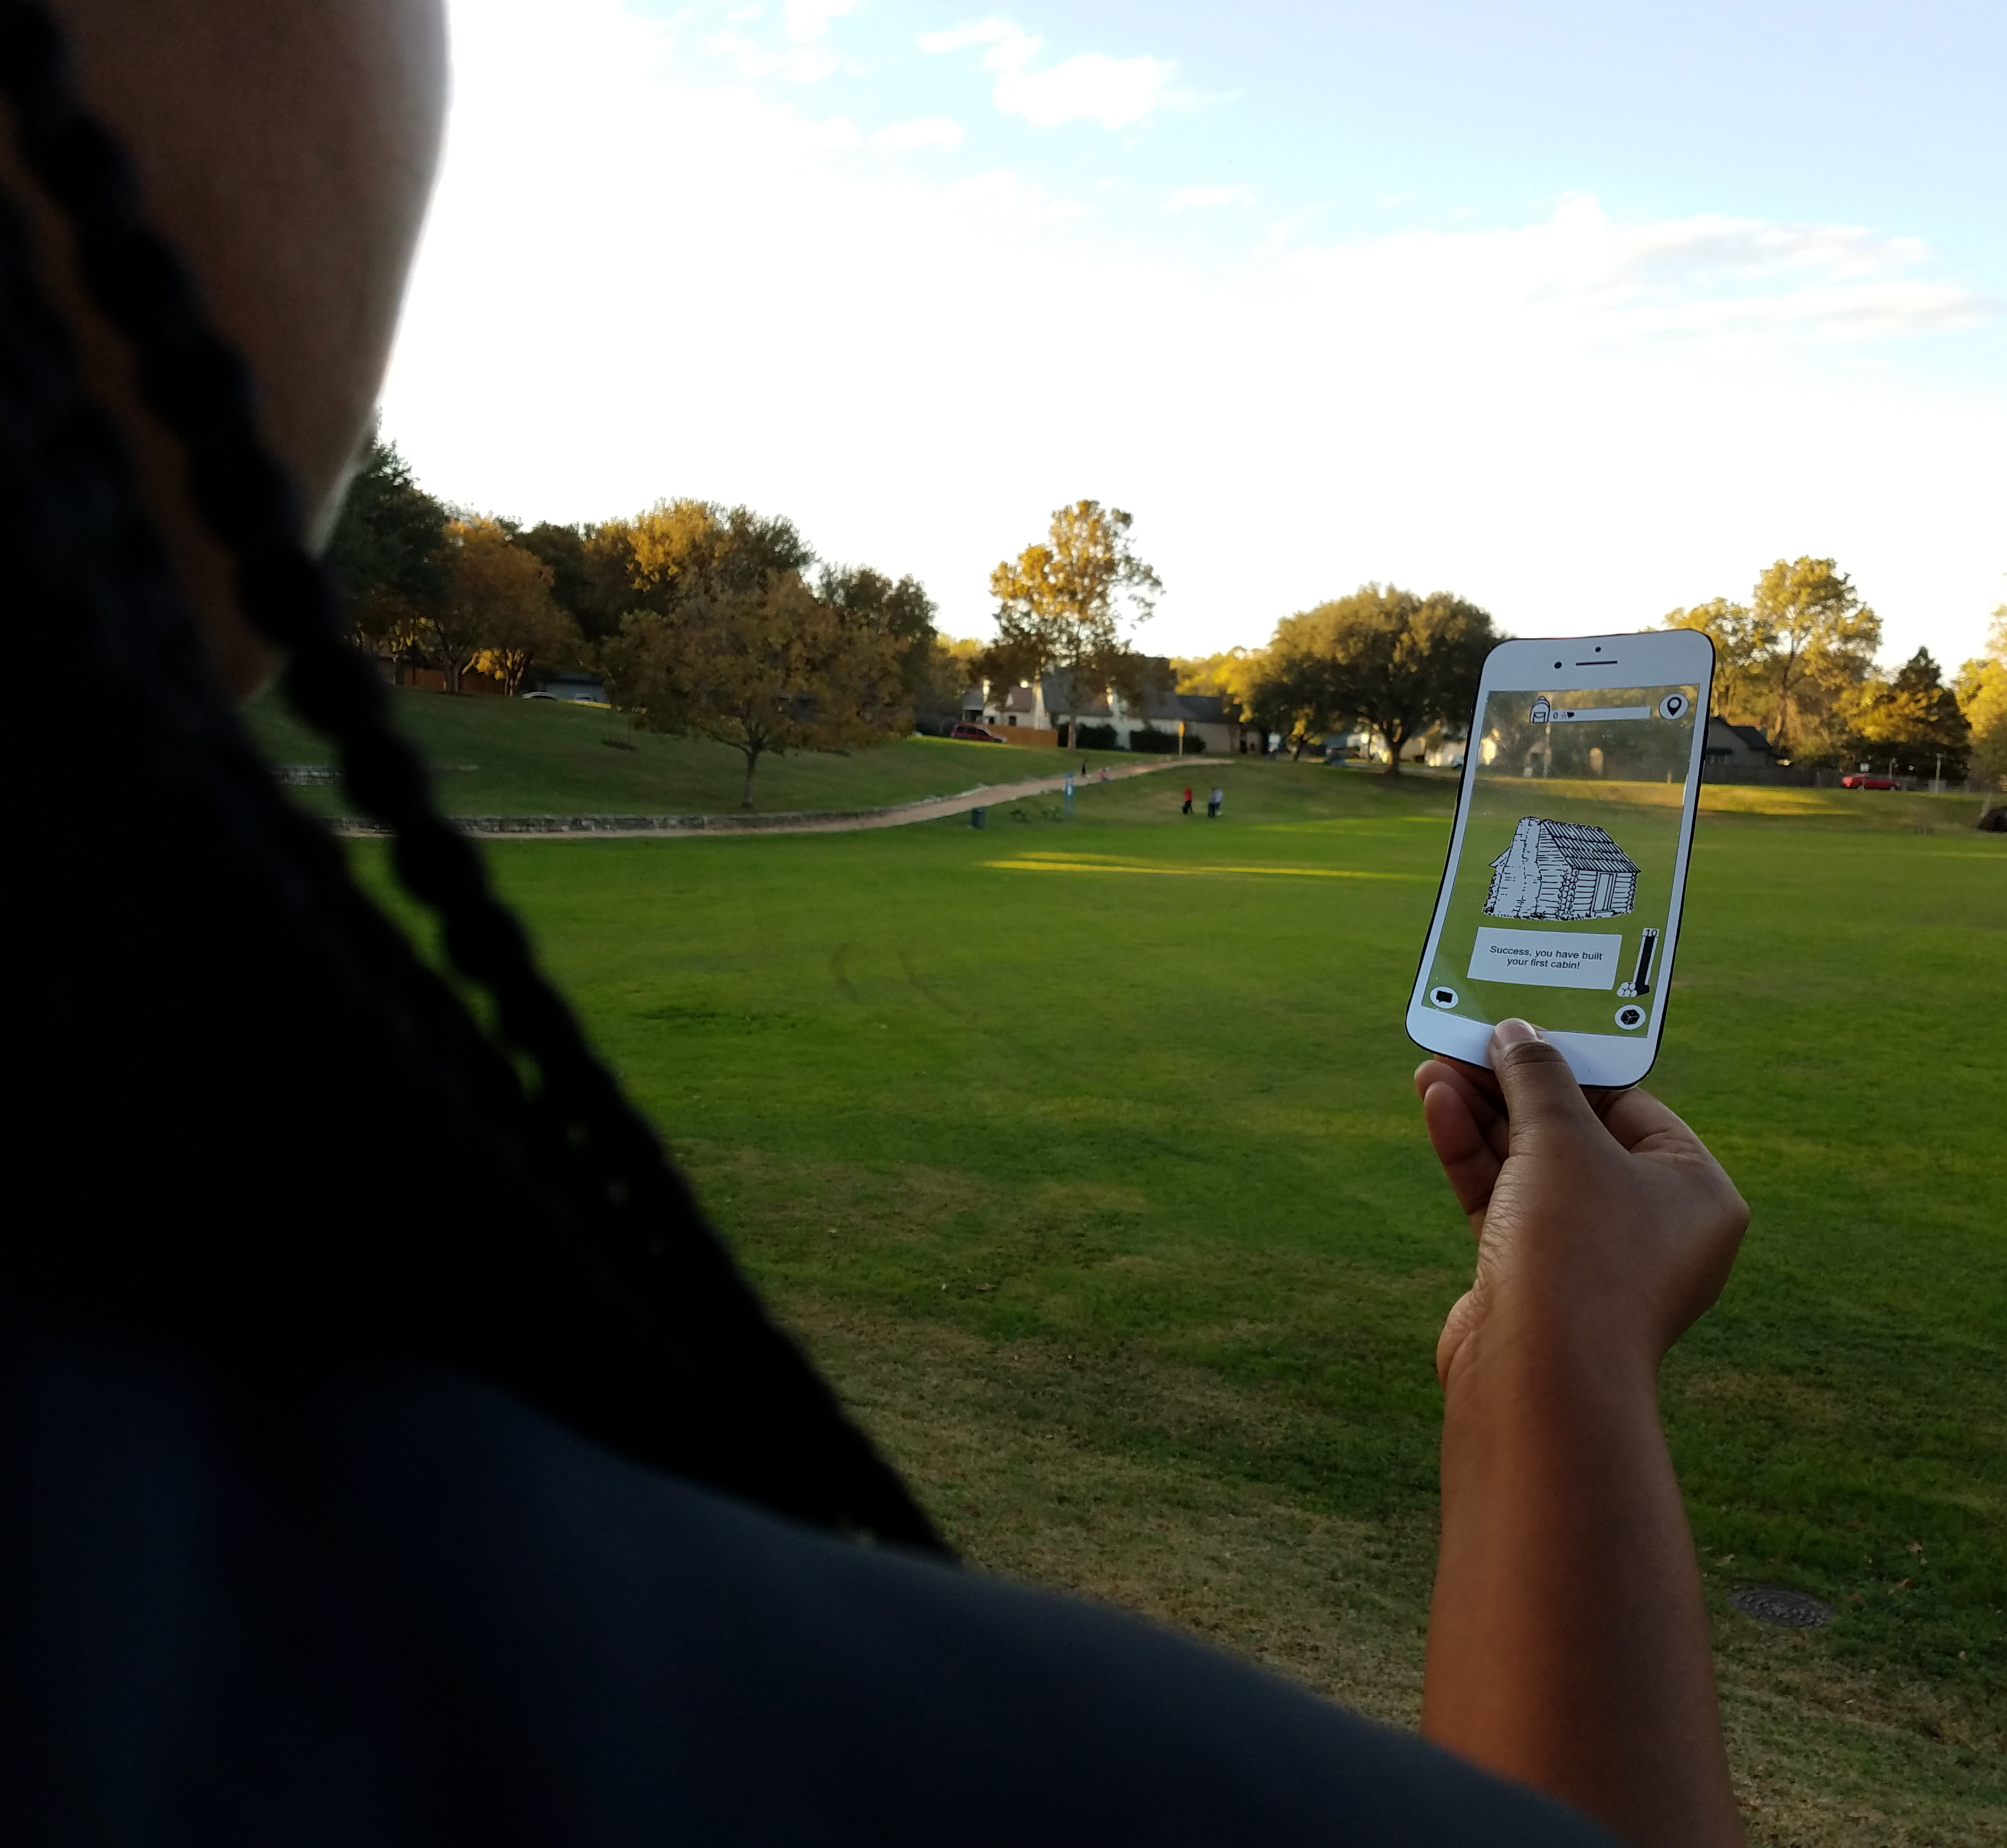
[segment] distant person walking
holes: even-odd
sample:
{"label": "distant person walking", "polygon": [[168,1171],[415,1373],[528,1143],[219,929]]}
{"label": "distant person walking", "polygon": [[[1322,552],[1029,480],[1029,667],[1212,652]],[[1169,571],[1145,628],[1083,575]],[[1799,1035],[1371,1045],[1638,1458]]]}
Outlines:
{"label": "distant person walking", "polygon": [[1208,799],[1208,818],[1219,818],[1223,808],[1224,792],[1223,788],[1216,786],[1211,790]]}
{"label": "distant person walking", "polygon": [[1183,791],[1181,813],[1188,816],[1193,813],[1193,788],[1190,786],[1186,786]]}

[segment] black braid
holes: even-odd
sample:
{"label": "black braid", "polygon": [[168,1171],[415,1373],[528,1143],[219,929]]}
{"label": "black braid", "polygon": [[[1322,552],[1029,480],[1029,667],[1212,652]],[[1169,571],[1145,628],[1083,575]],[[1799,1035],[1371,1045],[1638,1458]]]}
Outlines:
{"label": "black braid", "polygon": [[[185,448],[190,500],[232,556],[238,603],[253,628],[287,654],[283,685],[295,710],[336,743],[352,799],[394,834],[393,863],[402,883],[436,912],[453,965],[491,993],[503,1039],[534,1063],[538,1086],[526,1095],[513,1066],[354,884],[335,843],[283,801],[217,697],[155,541],[143,530],[108,427],[58,404],[48,384],[63,365],[24,262],[9,266],[17,428],[68,429],[64,439],[26,444],[7,491],[96,510],[97,527],[119,529],[115,552],[83,535],[41,574],[56,601],[98,605],[76,613],[120,680],[174,710],[150,714],[209,768],[214,811],[239,885],[258,867],[263,909],[346,972],[345,987],[368,999],[365,1028],[417,1060],[411,1083],[453,1119],[460,1145],[524,1183],[513,1207],[502,1184],[485,1195],[505,1222],[461,1282],[491,1310],[444,1342],[457,1356],[485,1363],[607,1440],[802,1518],[940,1550],[933,1526],[739,1273],[651,1130],[589,1047],[571,1011],[537,968],[523,927],[491,890],[479,853],[433,807],[423,761],[390,725],[388,694],[375,666],[345,641],[326,574],[304,546],[291,484],[261,438],[249,368],[209,324],[185,266],[144,220],[130,159],[76,97],[61,31],[34,0],[0,0],[0,86],[14,109],[23,161],[68,220],[89,296],[133,346],[143,399]],[[626,1314],[642,1359],[594,1354],[594,1320]],[[467,1240],[430,1255],[449,1293]]]}

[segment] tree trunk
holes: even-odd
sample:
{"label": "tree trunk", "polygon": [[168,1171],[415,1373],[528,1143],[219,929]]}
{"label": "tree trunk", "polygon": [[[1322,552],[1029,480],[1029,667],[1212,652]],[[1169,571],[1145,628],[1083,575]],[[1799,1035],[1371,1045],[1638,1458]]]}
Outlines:
{"label": "tree trunk", "polygon": [[1401,775],[1401,752],[1408,739],[1408,735],[1404,726],[1398,732],[1381,726],[1381,734],[1388,742],[1390,754],[1387,774],[1395,776]]}
{"label": "tree trunk", "polygon": [[754,776],[759,751],[748,749],[745,753],[746,765],[742,799],[742,809],[749,811],[753,808],[753,790]]}
{"label": "tree trunk", "polygon": [[460,683],[463,668],[457,652],[448,650],[443,657],[443,678],[444,690],[451,694],[457,694],[461,691]]}
{"label": "tree trunk", "polygon": [[1797,643],[1794,637],[1783,661],[1776,720],[1770,739],[1773,750],[1781,751],[1788,748],[1791,687],[1799,652]]}

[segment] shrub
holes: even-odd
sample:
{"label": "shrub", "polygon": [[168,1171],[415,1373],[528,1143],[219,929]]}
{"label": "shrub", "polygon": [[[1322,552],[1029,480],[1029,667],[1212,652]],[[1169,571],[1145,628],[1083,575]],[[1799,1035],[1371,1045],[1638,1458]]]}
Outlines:
{"label": "shrub", "polygon": [[[1176,732],[1145,727],[1131,732],[1129,747],[1133,751],[1170,754],[1179,751],[1180,739]],[[1196,754],[1203,751],[1203,742],[1194,737],[1187,737],[1184,742],[1185,755]]]}
{"label": "shrub", "polygon": [[1073,742],[1077,749],[1113,749],[1118,747],[1117,736],[1113,725],[1080,724],[1076,727]]}

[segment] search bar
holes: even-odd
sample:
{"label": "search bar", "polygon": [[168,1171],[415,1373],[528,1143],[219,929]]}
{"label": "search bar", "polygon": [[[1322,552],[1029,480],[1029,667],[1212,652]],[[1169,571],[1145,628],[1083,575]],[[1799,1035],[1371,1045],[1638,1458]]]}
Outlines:
{"label": "search bar", "polygon": [[1576,707],[1550,707],[1543,713],[1536,707],[1532,715],[1535,723],[1594,722],[1643,720],[1649,718],[1653,708],[1646,705],[1636,706]]}

